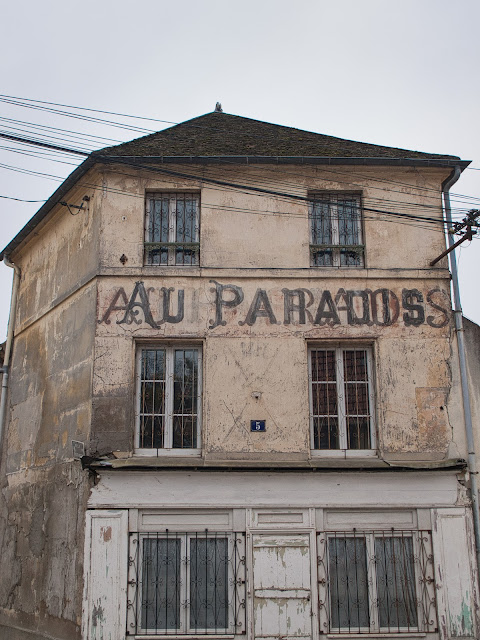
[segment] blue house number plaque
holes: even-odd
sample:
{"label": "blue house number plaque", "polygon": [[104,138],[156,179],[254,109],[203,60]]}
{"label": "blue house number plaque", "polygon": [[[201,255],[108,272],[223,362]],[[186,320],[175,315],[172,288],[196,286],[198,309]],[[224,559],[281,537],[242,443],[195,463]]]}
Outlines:
{"label": "blue house number plaque", "polygon": [[264,420],[251,420],[251,431],[254,432],[265,432],[265,425],[266,421]]}

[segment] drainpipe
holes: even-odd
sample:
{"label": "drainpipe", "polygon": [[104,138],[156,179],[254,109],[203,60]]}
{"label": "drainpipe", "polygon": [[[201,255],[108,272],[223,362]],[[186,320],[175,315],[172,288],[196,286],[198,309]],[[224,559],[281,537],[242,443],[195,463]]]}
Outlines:
{"label": "drainpipe", "polygon": [[[467,375],[466,354],[464,336],[463,317],[461,305],[457,266],[455,250],[452,250],[449,255],[454,299],[454,316],[457,339],[461,380],[461,385],[466,435],[468,451],[468,469],[470,476],[470,482],[474,528],[478,576],[480,580],[480,517],[475,449],[472,422],[470,398]],[[453,226],[449,190],[452,185],[456,183],[461,173],[460,167],[456,166],[450,177],[442,185],[445,215],[449,229]],[[455,242],[453,234],[448,233],[448,244],[450,248]]]}
{"label": "drainpipe", "polygon": [[9,374],[9,364],[13,339],[14,328],[16,313],[18,291],[21,275],[20,268],[11,262],[5,254],[3,258],[6,265],[14,269],[14,275],[12,289],[11,302],[6,341],[4,363],[1,370],[3,374],[1,391],[0,406],[0,452],[1,450],[2,436],[5,419]]}

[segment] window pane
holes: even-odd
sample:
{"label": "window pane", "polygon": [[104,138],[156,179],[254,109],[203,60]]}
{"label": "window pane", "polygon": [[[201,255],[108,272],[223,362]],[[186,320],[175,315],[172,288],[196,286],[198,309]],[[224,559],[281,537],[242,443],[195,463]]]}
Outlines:
{"label": "window pane", "polygon": [[[186,194],[177,194],[175,217],[176,231],[176,236],[175,241],[181,243],[198,242],[197,212],[198,204],[198,200],[197,196]],[[175,252],[175,264],[189,265],[197,263],[197,253],[193,248],[185,247],[178,247]]]}
{"label": "window pane", "polygon": [[328,539],[330,601],[331,623],[330,631],[351,630],[357,630],[369,627],[368,581],[367,577],[366,542],[364,538],[354,537],[340,537],[335,536]]}
{"label": "window pane", "polygon": [[411,537],[375,537],[375,546],[379,618],[381,627],[394,628],[416,628],[418,624],[417,618],[415,577],[413,549],[413,541]]}
{"label": "window pane", "polygon": [[335,353],[333,350],[312,350],[311,354],[312,378],[313,381],[336,381]]}
{"label": "window pane", "polygon": [[164,446],[165,381],[165,365],[166,355],[164,349],[143,349],[141,356],[141,376],[139,406],[140,423],[139,446],[143,448],[160,448]]}
{"label": "window pane", "polygon": [[165,380],[165,349],[144,349],[142,352],[141,375],[142,380]]}
{"label": "window pane", "polygon": [[313,417],[314,449],[339,449],[340,445],[339,443],[338,420],[336,417]]}
{"label": "window pane", "polygon": [[197,417],[198,395],[198,349],[176,349],[174,363],[173,404],[173,448],[196,448]]}
{"label": "window pane", "polygon": [[197,431],[197,421],[195,416],[173,416],[173,448],[182,448],[184,449],[197,447],[196,435]]}
{"label": "window pane", "polygon": [[[169,236],[169,196],[160,194],[158,196],[150,198],[148,201],[149,212],[146,236],[146,242],[168,242]],[[149,247],[146,251],[146,260],[147,264],[168,264],[168,249],[160,247]]]}
{"label": "window pane", "polygon": [[370,423],[369,419],[362,417],[347,417],[347,447],[350,449],[367,449],[371,448],[370,431]]}
{"label": "window pane", "polygon": [[329,416],[337,416],[338,411],[337,406],[337,389],[335,384],[327,383],[313,383],[312,388],[313,412],[314,416],[322,415]]}
{"label": "window pane", "polygon": [[228,625],[228,546],[226,538],[203,538],[198,537],[190,539],[190,629],[226,629]]}
{"label": "window pane", "polygon": [[179,539],[159,538],[161,539],[143,539],[141,608],[142,628],[158,630],[179,629],[180,625],[180,565],[181,543]]}
{"label": "window pane", "polygon": [[337,204],[339,233],[339,244],[344,245],[352,244],[351,245],[359,244],[359,204],[357,199],[339,199]]}
{"label": "window pane", "polygon": [[139,448],[164,448],[164,416],[150,416],[140,415],[140,429]]}
{"label": "window pane", "polygon": [[323,201],[315,201],[310,204],[310,219],[312,244],[332,244],[332,225],[330,204],[328,195],[320,196]]}
{"label": "window pane", "polygon": [[357,349],[355,350],[344,350],[343,354],[344,362],[344,377],[346,381],[368,381],[367,364],[367,354],[366,350],[361,350]]}
{"label": "window pane", "polygon": [[366,384],[353,383],[345,384],[346,400],[346,407],[347,415],[369,415],[368,388]]}
{"label": "window pane", "polygon": [[333,250],[317,250],[312,253],[313,259],[313,266],[333,266]]}

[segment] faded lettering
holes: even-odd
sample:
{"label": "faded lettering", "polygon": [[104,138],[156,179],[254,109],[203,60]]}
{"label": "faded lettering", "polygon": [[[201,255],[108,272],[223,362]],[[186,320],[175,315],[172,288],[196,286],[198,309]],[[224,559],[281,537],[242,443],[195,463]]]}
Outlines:
{"label": "faded lettering", "polygon": [[[243,290],[238,286],[231,284],[223,285],[214,280],[210,280],[210,282],[215,284],[215,289],[210,290],[215,293],[215,320],[210,322],[210,328],[212,329],[220,325],[222,326],[226,325],[226,321],[223,318],[223,308],[232,308],[238,306],[243,301],[244,297]],[[223,296],[225,292],[233,294],[233,298],[226,300]]]}
{"label": "faded lettering", "polygon": [[256,293],[250,307],[244,322],[240,321],[238,325],[248,324],[246,325],[252,326],[256,321],[257,317],[263,317],[268,318],[271,324],[276,324],[276,318],[273,312],[267,293],[264,289],[257,289]]}
{"label": "faded lettering", "polygon": [[[209,281],[216,286],[210,290],[216,295],[212,301],[214,318],[209,320],[209,328],[213,329],[233,321],[232,316],[236,316],[239,325],[254,326],[262,317],[271,325],[277,325],[277,314],[282,310],[277,308],[279,293],[283,295],[283,324],[330,326],[343,325],[388,327],[402,321],[405,327],[418,327],[426,323],[431,327],[438,329],[445,327],[451,318],[449,293],[437,287],[426,292],[415,289],[402,289],[401,294],[386,288],[346,290],[340,287],[335,294],[329,290],[312,290],[300,287],[295,289],[284,288],[270,291],[261,288],[257,288],[249,305],[245,298],[244,288],[231,283],[223,284],[214,280]],[[146,287],[143,281],[135,282],[130,298],[122,286],[115,290],[109,303],[99,307],[105,310],[100,316],[98,323],[111,324],[111,314],[117,317],[116,324],[139,325],[145,323],[156,330],[164,323],[179,324],[185,320],[185,307],[189,308],[198,318],[200,290],[188,291],[171,287]],[[233,310],[225,319],[225,310]]]}

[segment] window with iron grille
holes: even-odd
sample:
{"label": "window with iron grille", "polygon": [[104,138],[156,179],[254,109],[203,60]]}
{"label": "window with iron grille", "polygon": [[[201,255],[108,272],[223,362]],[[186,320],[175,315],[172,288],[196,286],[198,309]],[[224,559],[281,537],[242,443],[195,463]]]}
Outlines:
{"label": "window with iron grille", "polygon": [[200,199],[199,194],[191,193],[177,193],[166,192],[146,194],[145,255],[144,261],[146,265],[199,265],[199,215]]}
{"label": "window with iron grille", "polygon": [[167,531],[159,533],[130,533],[128,597],[128,633],[148,636],[185,634],[196,635],[245,633],[245,534],[210,532],[180,533]]}
{"label": "window with iron grille", "polygon": [[151,455],[153,449],[158,454],[162,452],[184,452],[198,450],[200,446],[201,386],[201,349],[197,346],[150,346],[139,349],[137,361],[137,436],[136,447]]}
{"label": "window with iron grille", "polygon": [[347,532],[326,532],[318,536],[319,595],[321,628],[328,633],[374,633],[433,632],[437,631],[433,557],[430,531],[358,531],[354,530]]}
{"label": "window with iron grille", "polygon": [[326,267],[362,267],[364,263],[364,247],[362,239],[361,200],[359,195],[332,193],[319,193],[310,196],[309,209],[311,266]]}
{"label": "window with iron grille", "polygon": [[367,450],[375,448],[375,434],[373,416],[372,354],[370,348],[360,347],[313,348],[309,350],[311,434],[312,450]]}

